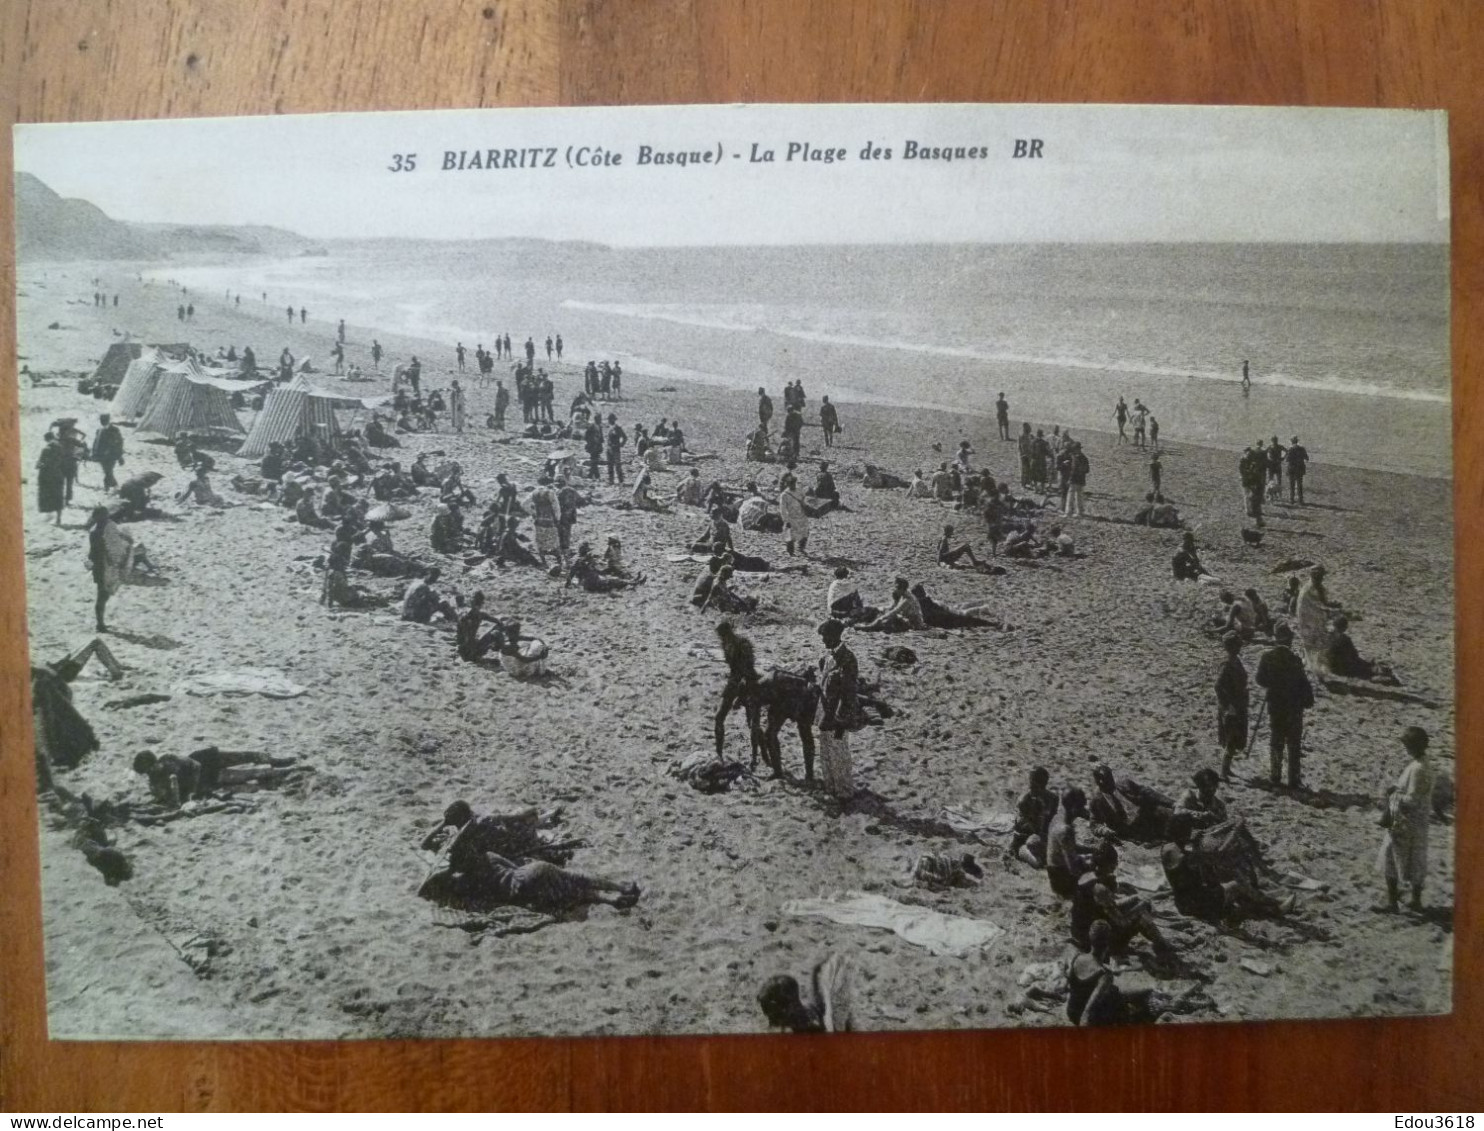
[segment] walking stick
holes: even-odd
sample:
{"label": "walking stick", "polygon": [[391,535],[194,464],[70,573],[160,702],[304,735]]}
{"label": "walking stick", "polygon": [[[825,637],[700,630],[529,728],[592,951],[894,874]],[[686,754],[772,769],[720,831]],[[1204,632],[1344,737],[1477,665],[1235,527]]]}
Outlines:
{"label": "walking stick", "polygon": [[1267,707],[1267,702],[1265,698],[1259,706],[1259,710],[1256,721],[1249,732],[1249,737],[1244,756],[1250,755],[1253,746],[1264,719]]}

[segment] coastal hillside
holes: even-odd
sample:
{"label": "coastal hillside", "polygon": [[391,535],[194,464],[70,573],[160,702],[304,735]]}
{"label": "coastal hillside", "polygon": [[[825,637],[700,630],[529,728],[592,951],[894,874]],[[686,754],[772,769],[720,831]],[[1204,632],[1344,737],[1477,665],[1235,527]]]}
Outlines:
{"label": "coastal hillside", "polygon": [[282,229],[258,226],[139,224],[116,220],[88,201],[61,197],[36,176],[22,172],[15,175],[17,256],[19,260],[152,259],[199,255],[301,255],[322,251],[316,242]]}

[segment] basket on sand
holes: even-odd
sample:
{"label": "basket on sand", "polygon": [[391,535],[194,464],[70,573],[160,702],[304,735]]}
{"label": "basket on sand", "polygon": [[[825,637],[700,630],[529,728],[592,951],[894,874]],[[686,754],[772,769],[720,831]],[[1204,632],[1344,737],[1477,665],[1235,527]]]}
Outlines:
{"label": "basket on sand", "polygon": [[502,652],[500,657],[501,665],[506,672],[517,678],[524,679],[544,674],[546,660],[549,653],[549,646],[539,638],[519,642],[514,653]]}

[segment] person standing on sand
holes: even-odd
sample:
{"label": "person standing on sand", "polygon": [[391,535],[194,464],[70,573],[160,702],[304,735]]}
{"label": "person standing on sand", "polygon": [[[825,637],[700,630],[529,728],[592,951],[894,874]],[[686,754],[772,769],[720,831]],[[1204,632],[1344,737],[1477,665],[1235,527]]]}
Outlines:
{"label": "person standing on sand", "polygon": [[508,409],[510,398],[509,390],[503,384],[503,380],[497,379],[494,411],[495,429],[504,430],[506,413]]}
{"label": "person standing on sand", "polygon": [[373,368],[379,373],[379,367],[383,354],[383,349],[378,340],[373,339],[371,350],[371,355],[373,362]]}
{"label": "person standing on sand", "polygon": [[1231,765],[1234,757],[1245,750],[1248,737],[1248,717],[1249,703],[1248,674],[1240,658],[1242,640],[1237,633],[1228,633],[1221,640],[1227,656],[1218,672],[1215,687],[1218,708],[1217,731],[1218,742],[1223,750],[1221,777],[1223,781],[1230,781]]}
{"label": "person standing on sand", "polygon": [[818,728],[822,783],[831,794],[842,800],[847,800],[855,794],[848,732],[859,728],[862,718],[858,695],[859,671],[857,657],[843,642],[844,624],[832,618],[821,623],[818,632],[827,650],[819,662],[821,692],[816,722]]}
{"label": "person standing on sand", "polygon": [[1289,477],[1289,485],[1290,503],[1304,504],[1304,481],[1309,456],[1305,448],[1300,444],[1298,436],[1293,436],[1286,454],[1286,460]]}
{"label": "person standing on sand", "polygon": [[[88,523],[89,545],[88,557],[96,591],[95,600],[95,628],[98,633],[106,632],[105,613],[107,603],[134,569],[136,550],[132,536],[115,522],[106,507],[100,505],[93,509]],[[137,554],[146,565],[149,561],[140,550]]]}
{"label": "person standing on sand", "polygon": [[1125,429],[1129,413],[1124,397],[1120,396],[1113,413],[1118,429],[1117,441],[1120,445],[1128,442]]}
{"label": "person standing on sand", "polygon": [[841,430],[835,405],[830,402],[829,396],[825,394],[822,398],[821,406],[819,411],[821,428],[824,434],[826,448],[833,447],[834,435]]}
{"label": "person standing on sand", "polygon": [[1255,676],[1256,683],[1266,690],[1270,735],[1270,780],[1275,787],[1282,784],[1283,756],[1287,753],[1287,784],[1290,789],[1302,789],[1301,754],[1304,711],[1314,705],[1313,689],[1301,661],[1291,648],[1293,631],[1286,623],[1278,625],[1275,631],[1275,646],[1264,653],[1259,661]]}
{"label": "person standing on sand", "polygon": [[106,492],[114,490],[117,485],[114,475],[114,468],[124,463],[124,443],[122,435],[117,425],[112,424],[110,414],[100,414],[99,421],[100,427],[94,439],[92,457],[101,467],[103,474],[103,487]]}
{"label": "person standing on sand", "polygon": [[61,525],[62,514],[65,507],[65,452],[55,434],[48,432],[45,445],[36,463],[38,509],[42,514],[55,513],[57,525]]}
{"label": "person standing on sand", "polygon": [[534,361],[535,351],[535,345],[532,338],[528,337],[523,348],[528,366],[532,365]]}
{"label": "person standing on sand", "polygon": [[417,356],[413,354],[405,370],[405,377],[412,386],[414,399],[420,398],[420,380],[421,366]]}
{"label": "person standing on sand", "polygon": [[511,340],[507,332],[503,336],[503,349],[505,358],[508,360],[513,360],[513,353]]}
{"label": "person standing on sand", "polygon": [[1148,413],[1147,409],[1137,397],[1133,405],[1132,416],[1134,427],[1134,446],[1138,448],[1146,448],[1146,424]]}
{"label": "person standing on sand", "polygon": [[794,555],[796,543],[800,554],[807,554],[807,545],[809,533],[809,519],[802,500],[798,494],[796,477],[791,473],[786,473],[780,483],[779,502],[780,513],[787,532],[786,549],[790,556]]}
{"label": "person standing on sand", "polygon": [[555,346],[556,358],[559,363],[562,360],[563,348],[563,339],[559,332],[555,338]]}
{"label": "person standing on sand", "polygon": [[616,481],[621,486],[624,482],[622,463],[622,448],[627,442],[627,434],[618,423],[614,413],[609,413],[607,420],[608,426],[605,439],[608,482],[611,486]]}
{"label": "person standing on sand", "polygon": [[1022,431],[1018,439],[1018,449],[1020,461],[1022,486],[1028,488],[1031,484],[1032,450],[1035,439],[1029,422],[1023,422]]}
{"label": "person standing on sand", "polygon": [[763,387],[758,388],[758,415],[761,426],[765,432],[769,429],[769,424],[774,414],[774,408],[773,403]]}
{"label": "person standing on sand", "polygon": [[1159,433],[1160,427],[1156,417],[1151,413],[1149,417],[1149,441],[1152,448],[1157,452],[1159,448]]}
{"label": "person standing on sand", "polygon": [[1302,586],[1295,600],[1294,613],[1299,625],[1299,640],[1304,660],[1312,671],[1321,676],[1329,674],[1329,655],[1330,635],[1328,621],[1331,603],[1324,587],[1325,566],[1315,565],[1309,572],[1309,578]]}
{"label": "person standing on sand", "polygon": [[343,318],[339,320],[337,330],[337,340],[340,344],[344,344],[346,340],[346,325]]}
{"label": "person standing on sand", "polygon": [[461,434],[464,430],[466,419],[466,408],[465,393],[458,380],[452,381],[448,399],[448,407],[450,415],[450,421],[453,431],[457,434]]}
{"label": "person standing on sand", "polygon": [[1083,450],[1080,442],[1072,441],[1069,451],[1070,460],[1069,477],[1064,510],[1066,516],[1076,516],[1080,517],[1084,515],[1084,493],[1090,470],[1090,463]]}
{"label": "person standing on sand", "polygon": [[552,337],[548,335],[545,340],[545,349],[548,360],[551,360],[553,355],[553,345],[554,345]]}
{"label": "person standing on sand", "polygon": [[1009,404],[1003,391],[1001,391],[996,402],[996,416],[999,440],[1010,441],[1012,438],[1010,434],[1010,425]]}
{"label": "person standing on sand", "polygon": [[288,322],[292,324],[295,314],[294,308],[291,305],[287,307]]}
{"label": "person standing on sand", "polygon": [[753,741],[757,742],[761,733],[760,707],[757,692],[760,679],[755,664],[755,649],[750,640],[738,633],[730,621],[722,620],[715,628],[728,670],[727,679],[722,692],[720,704],[714,716],[714,733],[716,756],[721,759],[724,749],[726,720],[738,704],[743,706]]}
{"label": "person standing on sand", "polygon": [[1241,385],[1244,393],[1250,392],[1251,384],[1249,368],[1249,361],[1244,359],[1242,363],[1242,370]]}
{"label": "person standing on sand", "polygon": [[1152,454],[1149,465],[1149,472],[1153,491],[1156,496],[1161,495],[1162,464],[1158,451]]}
{"label": "person standing on sand", "polygon": [[461,341],[456,344],[456,360],[458,372],[465,372],[465,363],[466,351]]}
{"label": "person standing on sand", "polygon": [[307,310],[301,306],[299,313],[301,325],[307,323]]}
{"label": "person standing on sand", "polygon": [[1422,896],[1427,870],[1429,824],[1431,819],[1434,770],[1428,757],[1429,735],[1422,727],[1408,726],[1400,738],[1411,760],[1387,795],[1383,822],[1386,830],[1377,860],[1387,889],[1387,902],[1372,909],[1380,914],[1398,912],[1401,884],[1406,883],[1411,888],[1410,911],[1423,911]]}

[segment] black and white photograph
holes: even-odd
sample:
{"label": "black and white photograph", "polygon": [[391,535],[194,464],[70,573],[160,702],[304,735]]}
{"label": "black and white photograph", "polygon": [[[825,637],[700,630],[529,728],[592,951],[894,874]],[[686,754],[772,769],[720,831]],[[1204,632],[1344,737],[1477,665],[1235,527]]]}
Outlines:
{"label": "black and white photograph", "polygon": [[14,131],[20,463],[49,1035],[62,1040],[348,1039],[786,1033],[1214,1023],[1450,1013],[1453,997],[1455,729],[1448,119],[1441,112],[1283,108],[947,104],[698,106],[408,112],[16,126]]}

